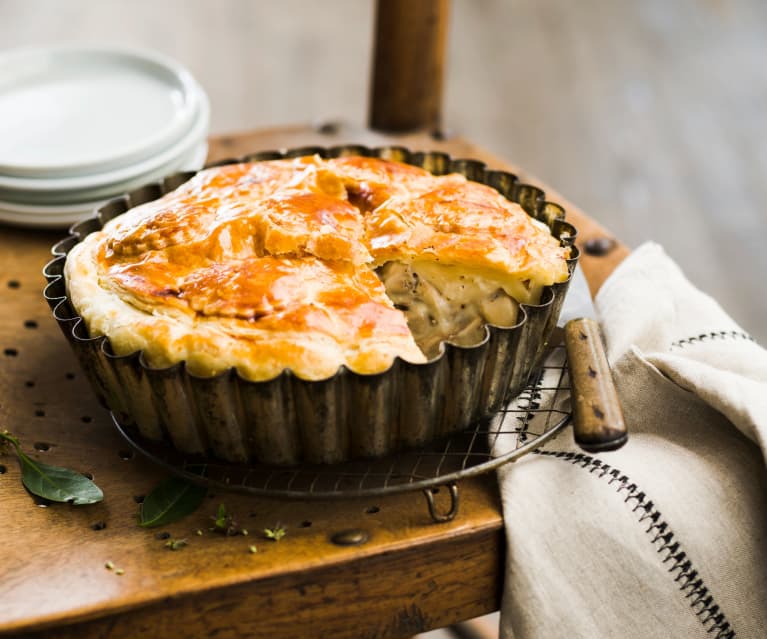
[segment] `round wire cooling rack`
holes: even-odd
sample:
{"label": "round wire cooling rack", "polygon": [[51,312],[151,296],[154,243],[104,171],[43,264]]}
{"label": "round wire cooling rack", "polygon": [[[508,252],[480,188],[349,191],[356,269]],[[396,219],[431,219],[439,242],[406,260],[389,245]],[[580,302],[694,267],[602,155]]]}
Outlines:
{"label": "round wire cooling rack", "polygon": [[[427,446],[376,459],[364,459],[329,465],[304,465],[288,467],[233,463],[211,458],[186,455],[161,443],[142,438],[136,429],[113,412],[112,418],[119,432],[137,451],[176,475],[198,484],[268,497],[304,499],[313,498],[324,499],[375,496],[415,490],[423,490],[432,519],[438,522],[453,520],[460,504],[457,481],[493,470],[539,448],[565,428],[570,420],[570,388],[564,346],[560,344],[550,350],[542,366],[525,389],[492,418],[478,422],[473,427]],[[446,485],[450,496],[449,510],[438,513],[433,498],[434,488]]]}

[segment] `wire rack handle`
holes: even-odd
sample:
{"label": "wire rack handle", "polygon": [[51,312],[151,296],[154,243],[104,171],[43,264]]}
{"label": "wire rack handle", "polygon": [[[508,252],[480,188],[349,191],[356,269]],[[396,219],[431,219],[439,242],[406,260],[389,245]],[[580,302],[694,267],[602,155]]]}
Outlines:
{"label": "wire rack handle", "polygon": [[434,497],[437,488],[428,488],[423,490],[426,499],[429,512],[433,520],[437,523],[445,523],[453,520],[457,514],[459,507],[459,493],[457,484],[451,481],[446,487],[450,496],[450,507],[448,511],[443,513],[438,512]]}

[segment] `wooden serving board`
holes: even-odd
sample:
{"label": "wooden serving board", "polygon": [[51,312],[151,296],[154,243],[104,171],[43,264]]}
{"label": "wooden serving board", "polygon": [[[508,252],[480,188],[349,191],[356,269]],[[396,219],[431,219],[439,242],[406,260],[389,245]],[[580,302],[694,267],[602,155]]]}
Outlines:
{"label": "wooden serving board", "polygon": [[[137,527],[138,500],[167,474],[135,454],[117,434],[106,411],[96,401],[42,297],[44,264],[50,259],[50,247],[65,234],[0,227],[0,428],[13,432],[34,459],[91,474],[106,496],[101,503],[89,506],[41,505],[22,488],[19,467],[13,455],[0,456],[0,501],[4,518],[0,530],[0,635],[131,638],[140,636],[241,638],[248,637],[276,639],[301,636],[368,637],[403,637],[492,611],[498,608],[502,582],[504,546],[503,523],[495,479],[492,475],[460,482],[460,513],[452,523],[433,524],[421,492],[370,499],[323,501],[288,501],[221,492],[209,496],[198,512],[177,523],[151,530]],[[263,149],[344,143],[381,144],[400,143],[415,149],[442,149],[455,156],[479,158],[495,168],[515,171],[513,167],[460,140],[437,141],[423,135],[395,138],[339,127],[299,127],[212,138],[210,160],[233,157]],[[582,265],[594,290],[628,251],[620,243],[605,257],[584,256]],[[248,536],[223,537],[207,530],[220,502],[248,529]],[[605,231],[567,203],[569,219],[580,229],[579,244],[606,236]],[[359,545],[341,546],[331,541],[337,532],[363,530],[369,540]],[[261,531],[278,523],[286,528],[287,535],[277,543],[264,538]],[[176,552],[166,547],[165,534],[189,544]],[[104,567],[108,561],[124,573]]]}

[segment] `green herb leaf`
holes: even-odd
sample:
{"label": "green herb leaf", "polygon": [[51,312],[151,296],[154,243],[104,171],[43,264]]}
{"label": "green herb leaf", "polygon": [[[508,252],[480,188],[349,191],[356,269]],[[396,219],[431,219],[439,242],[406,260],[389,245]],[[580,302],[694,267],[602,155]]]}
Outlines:
{"label": "green herb leaf", "polygon": [[213,522],[213,526],[209,530],[226,536],[247,535],[247,530],[242,529],[235,517],[227,512],[225,504],[220,503],[216,515],[210,518]]}
{"label": "green herb leaf", "polygon": [[220,531],[225,531],[227,527],[227,516],[225,504],[220,503],[218,507],[216,515],[212,517],[214,524],[213,530]]}
{"label": "green herb leaf", "polygon": [[172,551],[176,551],[188,545],[187,539],[169,539],[164,546],[168,547]]}
{"label": "green herb leaf", "polygon": [[75,505],[82,505],[100,502],[103,498],[103,492],[95,483],[83,475],[71,470],[46,464],[33,460],[17,448],[18,457],[21,465],[22,475],[22,483],[33,494],[55,502],[69,502]]}
{"label": "green herb leaf", "polygon": [[140,507],[139,520],[139,525],[143,527],[155,527],[177,521],[197,510],[207,494],[207,488],[179,478],[173,477],[158,484],[145,498]]}
{"label": "green herb leaf", "polygon": [[284,537],[287,533],[286,529],[279,524],[272,528],[264,528],[264,536],[269,539],[276,541],[278,541]]}
{"label": "green herb leaf", "polygon": [[33,460],[21,450],[20,441],[7,430],[1,430],[0,435],[0,452],[5,453],[13,446],[19,460],[22,472],[22,483],[32,494],[55,502],[67,502],[77,505],[82,505],[100,502],[103,498],[103,494],[100,488],[84,475],[68,469],[54,466]]}

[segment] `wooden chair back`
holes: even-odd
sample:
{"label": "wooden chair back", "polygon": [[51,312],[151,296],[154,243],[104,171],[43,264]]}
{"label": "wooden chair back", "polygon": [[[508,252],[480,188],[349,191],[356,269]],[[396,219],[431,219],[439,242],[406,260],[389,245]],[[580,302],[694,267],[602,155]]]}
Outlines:
{"label": "wooden chair back", "polygon": [[369,127],[375,130],[392,133],[402,133],[423,130],[439,133],[441,126],[443,85],[448,27],[449,0],[378,0],[376,10],[375,39],[369,113]]}

